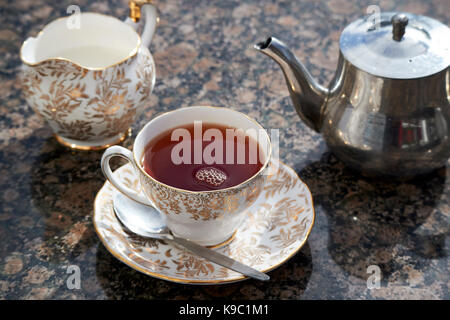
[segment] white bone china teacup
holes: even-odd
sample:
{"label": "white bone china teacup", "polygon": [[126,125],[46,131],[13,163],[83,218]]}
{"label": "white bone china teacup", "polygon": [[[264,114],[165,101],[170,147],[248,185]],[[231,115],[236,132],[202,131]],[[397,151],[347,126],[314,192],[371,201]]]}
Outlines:
{"label": "white bone china teacup", "polygon": [[[154,207],[164,216],[170,230],[176,235],[196,242],[206,246],[214,246],[225,242],[230,239],[246,217],[246,212],[259,196],[266,180],[271,153],[270,139],[266,131],[254,120],[244,114],[228,108],[198,106],[182,108],[166,113],[154,118],[144,126],[138,134],[133,145],[133,151],[119,146],[112,146],[105,151],[101,160],[101,166],[104,174],[111,184],[121,192],[136,201]],[[217,190],[199,191],[192,191],[174,187],[157,180],[144,170],[143,160],[146,148],[149,142],[168,130],[188,124],[197,121],[217,124],[245,130],[255,130],[261,133],[258,140],[260,154],[262,157],[260,170],[248,179],[234,186]],[[109,160],[116,156],[124,158],[133,164],[135,172],[139,179],[143,193],[138,193],[128,188],[118,179],[113,174],[109,165]]]}

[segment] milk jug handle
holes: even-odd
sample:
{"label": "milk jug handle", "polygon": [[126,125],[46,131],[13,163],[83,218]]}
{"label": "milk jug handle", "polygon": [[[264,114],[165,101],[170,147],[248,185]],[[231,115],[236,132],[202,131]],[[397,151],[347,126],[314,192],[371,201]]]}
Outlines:
{"label": "milk jug handle", "polygon": [[142,18],[144,24],[142,30],[141,36],[142,42],[143,47],[149,47],[153,37],[157,24],[159,20],[157,11],[156,7],[152,4],[152,0],[130,0],[129,3],[130,13],[129,17],[125,21],[125,23],[130,24],[136,31],[139,26]]}

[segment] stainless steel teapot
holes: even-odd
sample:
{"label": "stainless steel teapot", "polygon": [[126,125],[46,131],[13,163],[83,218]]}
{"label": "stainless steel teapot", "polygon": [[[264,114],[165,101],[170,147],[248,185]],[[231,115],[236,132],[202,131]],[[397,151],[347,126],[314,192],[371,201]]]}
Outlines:
{"label": "stainless steel teapot", "polygon": [[361,18],[346,27],[340,37],[340,54],[336,74],[327,89],[318,84],[285,44],[273,37],[255,45],[256,49],[270,57],[278,63],[283,71],[293,103],[300,117],[308,126],[321,133],[330,149],[349,166],[368,175],[376,176],[409,177],[424,173],[445,165],[450,155],[450,29],[445,25],[431,18],[405,13],[382,12],[377,26],[369,17]]}

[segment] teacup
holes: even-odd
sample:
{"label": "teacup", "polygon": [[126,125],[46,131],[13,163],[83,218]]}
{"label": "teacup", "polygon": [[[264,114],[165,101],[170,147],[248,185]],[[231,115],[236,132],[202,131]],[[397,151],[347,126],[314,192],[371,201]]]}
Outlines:
{"label": "teacup", "polygon": [[[130,0],[130,18],[123,22],[114,17],[95,13],[75,13],[70,16],[58,19],[50,23],[34,38],[28,38],[22,45],[20,54],[23,65],[21,75],[22,87],[25,98],[34,111],[45,119],[54,132],[57,140],[61,143],[72,148],[88,150],[105,148],[120,141],[126,137],[133,122],[143,111],[147,103],[155,83],[155,64],[148,48],[154,33],[157,21],[157,15],[155,7],[151,5],[149,0]],[[141,13],[144,21],[143,31],[141,37],[136,31]]]}
{"label": "teacup", "polygon": [[[191,240],[206,246],[215,246],[225,242],[230,239],[246,217],[246,212],[256,200],[260,194],[266,180],[271,153],[270,139],[266,131],[255,121],[244,114],[228,108],[197,106],[178,109],[161,115],[148,122],[138,134],[134,143],[132,151],[119,146],[112,146],[105,151],[101,160],[101,166],[104,174],[111,184],[121,192],[136,201],[154,207],[164,216],[170,230],[177,236]],[[237,185],[223,189],[203,191],[193,191],[176,188],[155,179],[144,170],[143,159],[146,146],[153,139],[168,130],[194,122],[199,121],[219,124],[245,130],[254,130],[259,132],[258,143],[260,147],[260,153],[264,162],[260,170],[248,179]],[[143,193],[139,193],[127,187],[113,175],[109,165],[109,160],[116,156],[124,158],[133,164],[136,174],[139,178]]]}

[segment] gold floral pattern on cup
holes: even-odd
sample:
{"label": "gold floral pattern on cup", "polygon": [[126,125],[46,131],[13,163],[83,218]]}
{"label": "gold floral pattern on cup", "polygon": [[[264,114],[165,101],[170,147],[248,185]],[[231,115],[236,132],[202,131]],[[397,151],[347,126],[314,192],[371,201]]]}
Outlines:
{"label": "gold floral pattern on cup", "polygon": [[167,215],[185,215],[186,219],[207,221],[215,219],[220,219],[225,215],[233,214],[244,211],[252,205],[261,193],[266,179],[266,175],[260,174],[252,180],[238,186],[225,191],[220,189],[215,192],[209,192],[205,193],[199,192],[184,193],[149,179],[142,179],[145,191],[147,195],[161,212],[163,212]]}

